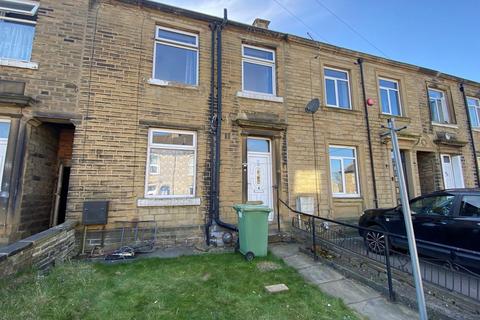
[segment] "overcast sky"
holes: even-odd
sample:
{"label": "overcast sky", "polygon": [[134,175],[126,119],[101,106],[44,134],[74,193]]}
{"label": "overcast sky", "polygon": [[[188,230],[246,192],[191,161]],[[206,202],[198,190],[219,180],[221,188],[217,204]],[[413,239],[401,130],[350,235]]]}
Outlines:
{"label": "overcast sky", "polygon": [[[170,0],[156,1],[217,16],[223,16],[223,8],[227,8],[229,19],[250,24],[257,17],[271,20],[270,29],[306,37],[308,32],[317,40],[340,46],[429,68],[480,82],[480,0],[294,0]],[[366,41],[324,8],[322,3],[366,39]]]}

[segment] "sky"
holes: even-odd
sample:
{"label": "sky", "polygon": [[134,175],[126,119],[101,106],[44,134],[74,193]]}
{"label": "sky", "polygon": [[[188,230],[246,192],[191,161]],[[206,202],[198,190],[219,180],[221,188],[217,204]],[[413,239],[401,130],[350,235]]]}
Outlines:
{"label": "sky", "polygon": [[[316,40],[334,45],[432,69],[475,81],[480,82],[480,0],[297,0],[153,0],[160,2],[216,16],[223,17],[223,8],[227,8],[229,19],[248,24],[258,17],[272,21],[269,29],[309,38],[307,32]],[[329,12],[326,7],[335,14]]]}

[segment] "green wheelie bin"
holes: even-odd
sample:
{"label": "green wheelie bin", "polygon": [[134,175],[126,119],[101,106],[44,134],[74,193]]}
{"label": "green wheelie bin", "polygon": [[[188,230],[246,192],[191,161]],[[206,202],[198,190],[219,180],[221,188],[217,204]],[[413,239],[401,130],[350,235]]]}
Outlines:
{"label": "green wheelie bin", "polygon": [[273,210],[264,205],[244,204],[237,204],[233,206],[237,213],[238,219],[239,241],[239,251],[244,255],[246,260],[250,261],[257,256],[267,256],[268,238],[268,215]]}

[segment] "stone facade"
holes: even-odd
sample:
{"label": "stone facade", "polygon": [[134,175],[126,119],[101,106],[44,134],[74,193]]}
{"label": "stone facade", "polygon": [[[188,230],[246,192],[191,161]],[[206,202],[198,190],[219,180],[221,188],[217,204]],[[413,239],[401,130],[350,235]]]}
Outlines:
{"label": "stone facade", "polygon": [[[15,68],[0,67],[2,79],[26,81],[25,95],[35,99],[33,105],[21,111],[41,123],[56,116],[75,124],[73,144],[68,162],[71,170],[66,219],[81,221],[84,200],[109,200],[108,228],[113,228],[126,221],[154,221],[160,229],[162,245],[192,244],[205,240],[204,227],[209,212],[211,142],[210,91],[212,66],[215,76],[218,71],[212,60],[210,22],[221,23],[220,19],[147,1],[109,0],[95,1],[57,1],[41,0],[32,60],[40,62],[40,69],[21,72]],[[295,207],[299,196],[312,197],[316,214],[337,219],[356,219],[365,208],[392,206],[397,204],[397,193],[388,138],[381,137],[389,116],[381,114],[379,78],[394,79],[399,86],[402,115],[396,117],[397,126],[408,126],[400,135],[400,146],[404,155],[410,197],[444,188],[440,154],[460,155],[466,188],[478,185],[466,111],[459,86],[463,81],[467,95],[480,97],[480,84],[430,70],[235,22],[227,22],[222,32],[222,118],[220,188],[220,215],[226,222],[236,222],[232,204],[247,201],[246,142],[248,137],[261,137],[271,140],[273,203],[279,198]],[[154,199],[148,196],[146,179],[149,129],[185,130],[196,133],[195,195],[188,198]],[[198,35],[198,85],[181,85],[152,80],[156,25]],[[246,93],[242,91],[242,43],[275,51],[275,97]],[[333,145],[353,147],[356,152],[359,196],[338,198],[332,194],[329,149]],[[324,72],[326,66],[348,72],[352,109],[346,110],[326,106]],[[450,125],[432,124],[427,88],[443,89],[454,123]],[[372,164],[369,150],[365,103],[368,97],[377,102],[367,107],[372,145]],[[314,98],[320,99],[320,109],[313,115],[305,112],[305,105]],[[288,226],[291,216],[283,206],[280,220],[284,227]],[[359,58],[363,59],[365,96],[363,96]],[[474,131],[475,147],[480,150],[480,132]],[[57,143],[62,146],[62,133],[57,133]],[[378,191],[375,199],[373,180]],[[445,132],[453,138],[445,140]]]}
{"label": "stone facade", "polygon": [[89,1],[66,0],[68,1],[41,0],[36,15],[35,34],[31,54],[31,60],[27,62],[4,59],[0,57],[0,117],[10,121],[10,127],[0,197],[0,244],[14,241],[46,229],[55,224],[51,219],[54,202],[53,196],[57,182],[58,167],[65,159],[56,156],[62,130],[74,131],[74,124],[82,118],[77,112],[83,51],[85,50],[84,38],[89,6]]}

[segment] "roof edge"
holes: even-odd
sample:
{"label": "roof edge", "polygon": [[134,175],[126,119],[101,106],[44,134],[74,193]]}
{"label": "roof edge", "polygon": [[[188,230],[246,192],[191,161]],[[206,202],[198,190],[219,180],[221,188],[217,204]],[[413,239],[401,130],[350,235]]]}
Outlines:
{"label": "roof edge", "polygon": [[[313,40],[292,34],[285,33],[268,29],[265,29],[232,20],[228,20],[226,25],[229,25],[256,32],[277,38],[282,38],[287,41],[292,41],[319,49],[325,49],[336,53],[340,52],[355,58],[362,58],[367,62],[374,62],[392,65],[398,67],[406,68],[410,70],[451,80],[464,84],[480,87],[480,83],[475,81],[446,73],[436,70],[412,64],[378,56],[371,54],[346,48],[323,42]],[[218,17],[182,8],[148,0],[115,0],[122,3],[159,10],[163,12],[182,16],[197,20],[209,22],[223,22],[223,18]]]}

